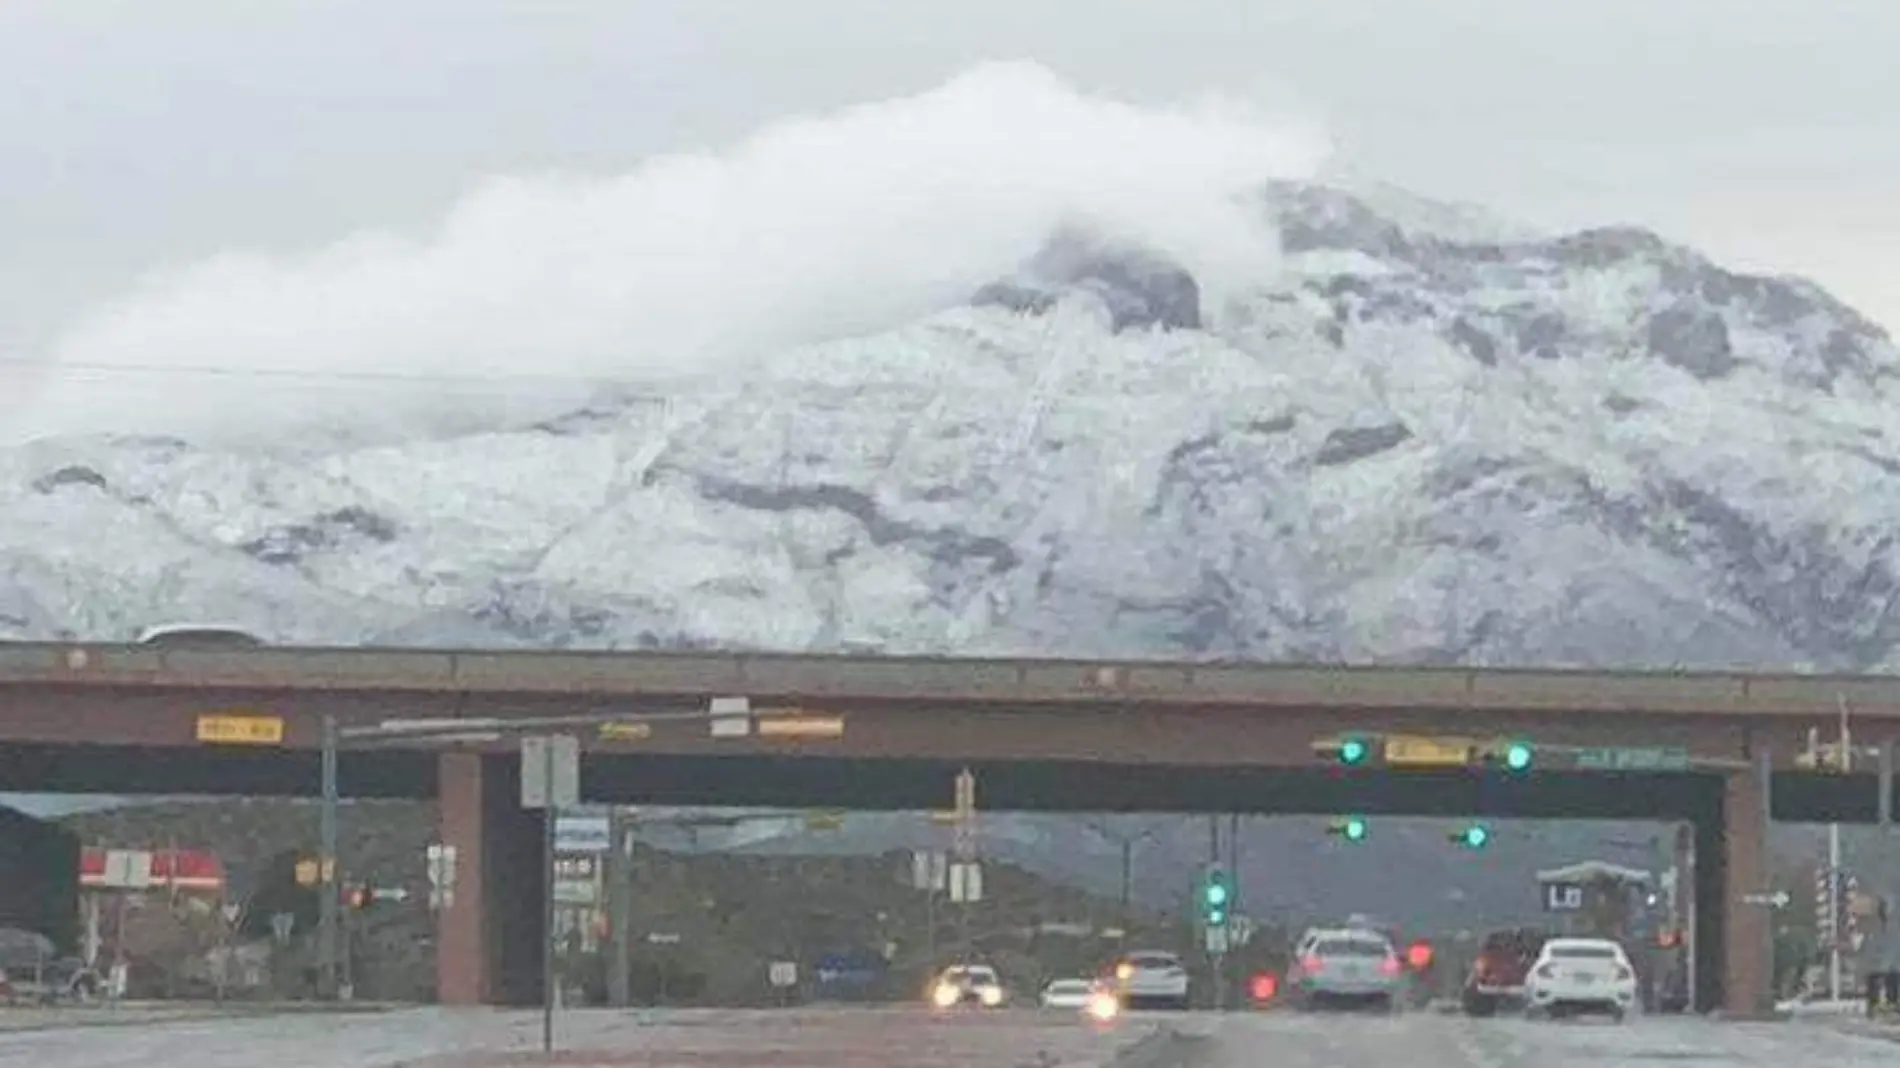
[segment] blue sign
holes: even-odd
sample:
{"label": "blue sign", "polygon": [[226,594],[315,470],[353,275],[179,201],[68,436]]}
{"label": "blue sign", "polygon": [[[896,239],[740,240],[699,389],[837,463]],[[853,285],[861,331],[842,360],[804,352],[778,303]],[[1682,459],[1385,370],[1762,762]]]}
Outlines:
{"label": "blue sign", "polygon": [[886,966],[884,961],[875,955],[860,953],[832,953],[822,956],[814,972],[815,979],[822,986],[860,987],[876,984],[883,978]]}

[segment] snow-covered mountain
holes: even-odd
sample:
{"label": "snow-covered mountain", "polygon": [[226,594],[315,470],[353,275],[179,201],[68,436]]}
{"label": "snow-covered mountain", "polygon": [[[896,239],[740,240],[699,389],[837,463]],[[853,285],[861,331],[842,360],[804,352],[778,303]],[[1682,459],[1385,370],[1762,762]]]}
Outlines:
{"label": "snow-covered mountain", "polygon": [[288,443],[277,453],[150,440],[55,440],[0,453],[0,634],[123,638],[155,620],[235,621],[283,642],[834,649],[862,641],[895,651],[1323,660],[1884,668],[1893,657],[1900,442],[1893,345],[1882,331],[1808,282],[1737,274],[1649,233],[1624,227],[1547,237],[1470,225],[1470,213],[1312,184],[1275,184],[1260,199],[1280,224],[1287,268],[1217,302],[1185,270],[1102,235],[1065,231],[1017,274],[938,314],[885,333],[818,344],[660,397],[614,398],[541,424],[377,448]]}

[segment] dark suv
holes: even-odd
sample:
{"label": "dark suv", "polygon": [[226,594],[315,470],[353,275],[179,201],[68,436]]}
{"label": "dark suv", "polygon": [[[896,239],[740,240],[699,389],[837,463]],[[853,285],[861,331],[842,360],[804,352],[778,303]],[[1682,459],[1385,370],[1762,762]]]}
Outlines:
{"label": "dark suv", "polygon": [[1534,928],[1515,928],[1491,932],[1484,939],[1463,988],[1461,999],[1463,1011],[1470,1016],[1493,1016],[1501,1007],[1521,1005],[1529,971],[1548,937],[1547,932]]}

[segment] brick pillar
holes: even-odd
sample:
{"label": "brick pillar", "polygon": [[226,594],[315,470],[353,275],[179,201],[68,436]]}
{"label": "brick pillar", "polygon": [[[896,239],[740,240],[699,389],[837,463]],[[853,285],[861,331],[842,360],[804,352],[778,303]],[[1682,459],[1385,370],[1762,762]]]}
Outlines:
{"label": "brick pillar", "polygon": [[491,964],[494,956],[489,943],[485,896],[486,885],[485,826],[487,819],[484,759],[478,752],[446,752],[439,757],[438,817],[440,842],[456,849],[453,900],[437,912],[436,943],[437,997],[445,1005],[482,1005],[492,1000]]}
{"label": "brick pillar", "polygon": [[1770,890],[1767,845],[1769,823],[1768,768],[1766,751],[1757,751],[1754,768],[1727,773],[1723,792],[1723,873],[1722,877],[1723,941],[1723,1011],[1730,1019],[1759,1019],[1772,1015],[1772,909],[1744,902],[1744,897]]}

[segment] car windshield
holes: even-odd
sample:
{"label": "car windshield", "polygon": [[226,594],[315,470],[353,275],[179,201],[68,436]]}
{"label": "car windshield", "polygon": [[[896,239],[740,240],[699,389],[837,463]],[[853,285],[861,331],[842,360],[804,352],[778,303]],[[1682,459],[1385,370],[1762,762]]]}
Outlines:
{"label": "car windshield", "polygon": [[1333,938],[1320,940],[1314,949],[1315,954],[1322,957],[1384,957],[1390,954],[1390,947],[1384,942],[1367,938]]}
{"label": "car windshield", "polygon": [[1180,967],[1179,959],[1170,954],[1135,954],[1129,958],[1132,965],[1141,968],[1158,969]]}
{"label": "car windshield", "polygon": [[1059,980],[1049,984],[1048,991],[1052,993],[1079,993],[1086,992],[1089,988],[1089,983],[1079,980]]}

